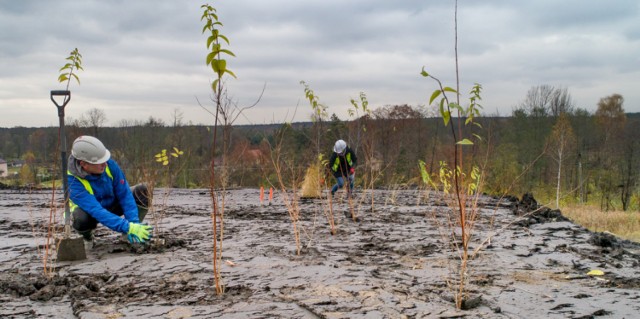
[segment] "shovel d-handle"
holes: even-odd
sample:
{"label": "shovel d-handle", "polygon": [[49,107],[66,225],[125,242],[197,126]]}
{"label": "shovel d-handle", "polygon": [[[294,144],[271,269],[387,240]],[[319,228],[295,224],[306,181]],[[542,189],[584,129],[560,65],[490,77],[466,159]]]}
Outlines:
{"label": "shovel d-handle", "polygon": [[[52,101],[56,106],[58,110],[58,115],[63,117],[64,115],[64,109],[67,104],[70,100],[71,96],[71,92],[68,90],[52,90],[50,93],[50,97]],[[64,98],[62,102],[62,104],[60,104],[55,100],[54,96],[63,96]]]}

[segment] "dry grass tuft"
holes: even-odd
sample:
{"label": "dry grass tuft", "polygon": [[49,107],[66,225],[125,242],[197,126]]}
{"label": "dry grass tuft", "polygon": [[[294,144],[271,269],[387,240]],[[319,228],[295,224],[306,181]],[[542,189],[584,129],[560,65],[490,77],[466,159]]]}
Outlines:
{"label": "dry grass tuft", "polygon": [[322,190],[320,185],[321,173],[320,164],[314,162],[307,170],[301,188],[301,198],[321,198]]}
{"label": "dry grass tuft", "polygon": [[607,231],[625,239],[640,242],[640,214],[637,212],[613,211],[603,212],[597,206],[583,205],[570,205],[562,208],[563,215],[569,218],[578,224],[583,226],[592,231],[602,232]]}

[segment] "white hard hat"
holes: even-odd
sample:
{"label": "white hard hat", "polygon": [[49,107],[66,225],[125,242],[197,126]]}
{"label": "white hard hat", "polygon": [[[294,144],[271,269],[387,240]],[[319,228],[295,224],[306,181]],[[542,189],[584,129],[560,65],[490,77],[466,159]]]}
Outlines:
{"label": "white hard hat", "polygon": [[110,153],[105,147],[101,141],[94,137],[90,136],[79,136],[73,143],[72,150],[72,154],[76,159],[84,161],[93,164],[101,164],[106,162],[110,157]]}
{"label": "white hard hat", "polygon": [[333,151],[337,153],[343,153],[345,150],[347,146],[346,142],[345,141],[340,139],[341,140],[336,141],[335,145],[334,146]]}

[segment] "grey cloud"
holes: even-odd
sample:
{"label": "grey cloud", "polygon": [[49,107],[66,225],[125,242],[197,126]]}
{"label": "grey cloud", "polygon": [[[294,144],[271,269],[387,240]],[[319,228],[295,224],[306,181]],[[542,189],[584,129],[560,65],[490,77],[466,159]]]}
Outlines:
{"label": "grey cloud", "polygon": [[[418,74],[423,66],[449,85],[455,84],[453,52],[453,1],[430,0],[388,1],[377,0],[271,1],[234,0],[213,2],[224,25],[221,32],[231,39],[230,49],[238,56],[228,58],[229,67],[238,75],[238,79],[228,79],[230,93],[243,104],[253,103],[265,82],[268,86],[262,101],[251,113],[252,120],[260,123],[276,114],[282,115],[300,102],[299,118],[308,119],[300,80],[306,80],[326,104],[342,118],[349,99],[364,91],[373,107],[394,103],[423,104],[435,84]],[[49,1],[23,0],[19,1],[0,1],[0,31],[0,107],[20,105],[25,109],[49,103],[45,96],[48,90],[56,87],[57,72],[69,52],[77,46],[83,55],[85,71],[81,73],[82,85],[74,87],[74,101],[106,109],[109,121],[115,123],[124,112],[131,116],[167,116],[176,106],[185,110],[185,119],[196,121],[204,116],[197,105],[194,96],[206,101],[213,72],[204,65],[206,35],[201,34],[201,1],[124,1],[65,0]],[[640,110],[638,91],[626,88],[638,86],[640,52],[637,1],[618,1],[485,0],[481,1],[459,1],[458,43],[463,91],[477,81],[485,86],[485,105],[492,110],[500,107],[502,115],[510,113],[510,107],[522,99],[531,86],[545,84],[566,86],[576,99],[597,101],[597,94],[610,94],[611,87],[620,87],[630,109]],[[6,114],[0,121],[0,126],[18,125],[22,114]]]}

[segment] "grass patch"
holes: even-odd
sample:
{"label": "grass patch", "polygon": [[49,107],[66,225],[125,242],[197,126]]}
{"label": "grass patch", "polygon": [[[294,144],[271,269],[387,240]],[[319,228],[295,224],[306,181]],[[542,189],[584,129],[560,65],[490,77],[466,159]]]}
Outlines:
{"label": "grass patch", "polygon": [[640,242],[640,215],[638,212],[622,211],[613,211],[603,212],[597,206],[585,205],[569,205],[561,208],[562,214],[572,220],[576,223],[590,230],[599,232],[608,231],[622,238],[638,242]]}

